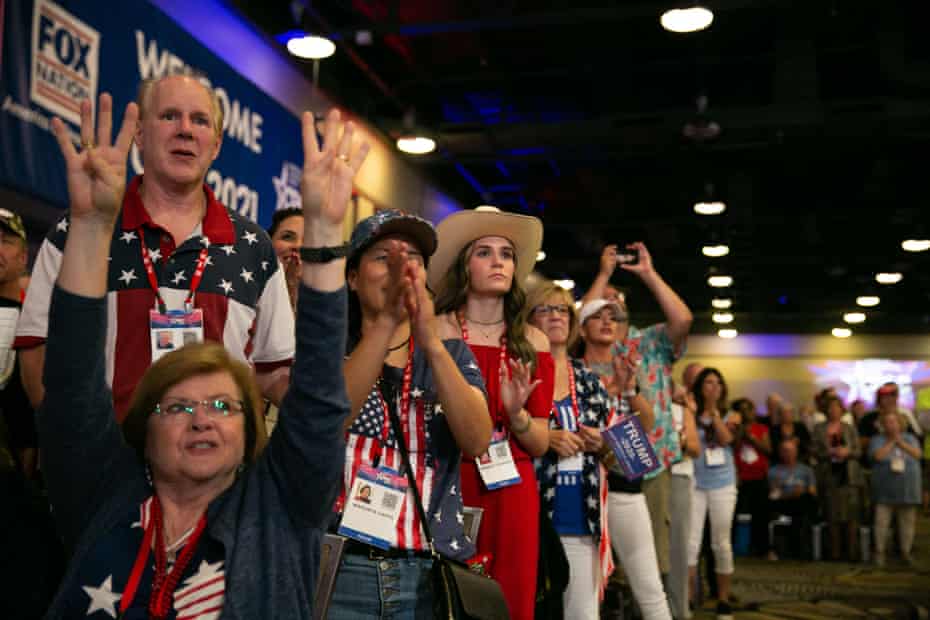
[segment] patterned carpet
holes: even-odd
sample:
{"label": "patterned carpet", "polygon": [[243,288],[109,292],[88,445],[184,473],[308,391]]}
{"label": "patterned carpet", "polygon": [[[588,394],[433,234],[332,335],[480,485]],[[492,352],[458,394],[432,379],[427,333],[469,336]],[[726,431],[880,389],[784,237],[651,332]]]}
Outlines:
{"label": "patterned carpet", "polygon": [[[916,568],[908,568],[895,557],[889,557],[886,568],[878,569],[874,565],[833,562],[770,561],[754,559],[738,558],[733,588],[738,604],[734,606],[736,620],[838,620],[847,618],[878,619],[930,619],[930,518],[923,516],[919,520],[914,552]],[[710,601],[694,615],[696,620],[712,619],[715,602]]]}

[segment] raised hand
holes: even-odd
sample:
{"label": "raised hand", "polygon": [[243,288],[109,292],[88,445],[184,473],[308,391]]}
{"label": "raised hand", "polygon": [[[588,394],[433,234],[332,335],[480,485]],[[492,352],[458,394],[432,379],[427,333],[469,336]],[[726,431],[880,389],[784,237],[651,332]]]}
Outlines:
{"label": "raised hand", "polygon": [[322,149],[317,141],[313,113],[305,112],[302,117],[302,129],[304,153],[304,165],[301,180],[301,192],[304,214],[307,222],[313,221],[341,227],[352,192],[353,181],[368,154],[370,147],[367,141],[354,140],[355,125],[351,122],[342,123],[339,111],[334,109],[326,117]]}
{"label": "raised hand", "polygon": [[635,263],[625,263],[620,265],[620,268],[628,271],[633,272],[642,277],[654,272],[654,268],[650,254],[645,245],[641,242],[635,242],[627,245],[627,249],[637,249],[639,256],[639,260]]}
{"label": "raised hand", "polygon": [[434,303],[426,286],[426,271],[421,263],[409,261],[406,268],[407,279],[410,284],[409,289],[410,293],[407,297],[407,311],[411,321],[411,327],[417,341],[427,348],[430,344],[442,346],[438,333],[438,327]]}
{"label": "raised hand", "polygon": [[610,244],[605,247],[601,254],[599,267],[600,273],[609,276],[613,274],[618,263],[617,252],[617,244]]}
{"label": "raised hand", "polygon": [[560,457],[570,457],[585,450],[584,442],[580,436],[569,431],[557,429],[549,429],[549,447]]}
{"label": "raised hand", "polygon": [[52,121],[52,128],[66,162],[70,209],[70,215],[73,220],[96,220],[103,224],[112,225],[120,209],[126,184],[126,162],[138,118],[138,107],[134,102],[127,105],[120,130],[115,143],[111,143],[112,123],[112,98],[107,92],[99,96],[97,128],[94,132],[91,104],[87,99],[81,103],[81,151],[77,152],[63,121],[55,116]]}
{"label": "raised hand", "polygon": [[511,417],[516,416],[523,407],[527,399],[535,388],[542,382],[538,379],[531,382],[531,370],[529,365],[517,360],[509,360],[511,373],[507,372],[505,361],[500,363],[500,380],[501,400],[507,414]]}

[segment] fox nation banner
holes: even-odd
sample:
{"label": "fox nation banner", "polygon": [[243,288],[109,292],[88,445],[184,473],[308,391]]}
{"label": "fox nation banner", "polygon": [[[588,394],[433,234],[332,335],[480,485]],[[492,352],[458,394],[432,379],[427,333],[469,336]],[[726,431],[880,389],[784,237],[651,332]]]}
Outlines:
{"label": "fox nation banner", "polygon": [[[143,0],[59,0],[0,0],[0,13],[3,19],[0,94],[0,184],[42,199],[61,208],[68,207],[64,162],[50,127],[55,115],[65,120],[77,145],[79,141],[80,102],[88,98],[96,108],[99,93],[110,92],[114,100],[114,134],[119,127],[126,104],[135,99],[140,82],[187,66],[206,74],[224,109],[223,145],[219,156],[205,179],[220,200],[231,210],[267,227],[275,209],[300,206],[299,185],[300,165],[303,160],[299,119],[213,54],[157,8]],[[130,176],[143,173],[143,162],[134,144],[127,169]]]}

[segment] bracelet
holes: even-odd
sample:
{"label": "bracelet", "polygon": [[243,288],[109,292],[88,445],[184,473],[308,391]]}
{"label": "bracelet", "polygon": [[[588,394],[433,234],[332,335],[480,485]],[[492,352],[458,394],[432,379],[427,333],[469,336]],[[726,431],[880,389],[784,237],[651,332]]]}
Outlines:
{"label": "bracelet", "polygon": [[312,263],[327,263],[336,259],[346,257],[348,253],[349,244],[344,244],[340,246],[324,247],[301,247],[299,251],[300,257],[303,262]]}
{"label": "bracelet", "polygon": [[532,417],[527,413],[526,420],[526,424],[521,428],[517,428],[511,423],[511,429],[516,435],[521,435],[529,431],[532,425]]}

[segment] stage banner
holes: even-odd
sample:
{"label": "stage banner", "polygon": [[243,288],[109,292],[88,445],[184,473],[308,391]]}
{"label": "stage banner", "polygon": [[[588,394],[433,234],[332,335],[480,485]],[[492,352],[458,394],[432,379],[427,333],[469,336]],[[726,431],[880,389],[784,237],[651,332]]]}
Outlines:
{"label": "stage banner", "polygon": [[[114,134],[128,102],[135,100],[140,80],[161,76],[185,65],[205,73],[218,95],[225,114],[222,151],[205,179],[226,207],[267,227],[275,209],[300,206],[299,183],[302,154],[300,120],[217,57],[157,8],[144,0],[59,0],[22,0],[2,3],[4,11],[0,75],[0,184],[41,198],[64,209],[68,206],[64,162],[51,129],[51,118],[56,115],[65,120],[77,145],[79,141],[79,108],[81,100],[90,99],[95,107],[99,93],[110,92],[114,100]],[[133,145],[128,168],[129,177],[144,172],[140,154]]]}

